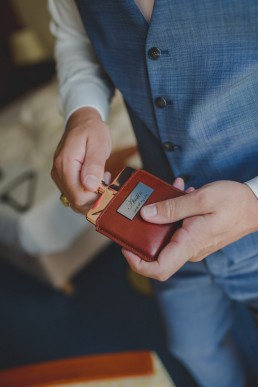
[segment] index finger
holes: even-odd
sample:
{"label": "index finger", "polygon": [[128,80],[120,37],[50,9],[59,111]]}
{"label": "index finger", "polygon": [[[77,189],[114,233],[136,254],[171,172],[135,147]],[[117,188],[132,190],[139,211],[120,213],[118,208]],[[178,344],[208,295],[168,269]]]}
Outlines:
{"label": "index finger", "polygon": [[105,166],[106,161],[110,155],[111,151],[111,142],[110,133],[105,124],[101,122],[98,128],[96,126],[87,138],[85,146],[85,155],[84,159],[82,163],[81,174],[80,179],[83,186],[88,190],[92,192],[96,191],[103,177]]}
{"label": "index finger", "polygon": [[81,184],[79,178],[80,170],[80,166],[73,162],[66,168],[61,180],[54,170],[52,173],[52,177],[56,177],[54,179],[61,193],[66,196],[70,203],[72,208],[84,214],[88,209],[90,204],[96,200],[97,194],[86,190]]}

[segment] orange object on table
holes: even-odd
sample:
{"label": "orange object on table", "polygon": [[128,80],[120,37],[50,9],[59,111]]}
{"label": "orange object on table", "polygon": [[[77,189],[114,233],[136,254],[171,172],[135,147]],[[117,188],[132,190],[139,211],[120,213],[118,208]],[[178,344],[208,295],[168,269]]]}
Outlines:
{"label": "orange object on table", "polygon": [[99,380],[139,376],[150,375],[154,372],[153,367],[153,363],[151,353],[147,351],[140,351],[136,352],[131,352],[88,356],[52,361],[0,371],[0,387],[34,387],[53,386],[62,384],[77,383],[81,382]]}

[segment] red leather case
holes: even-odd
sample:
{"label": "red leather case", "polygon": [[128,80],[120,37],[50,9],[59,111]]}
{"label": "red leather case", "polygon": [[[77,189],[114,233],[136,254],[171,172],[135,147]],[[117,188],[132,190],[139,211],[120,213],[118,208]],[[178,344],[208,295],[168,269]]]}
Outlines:
{"label": "red leather case", "polygon": [[153,189],[153,191],[147,200],[144,205],[180,196],[184,194],[184,192],[173,187],[167,183],[153,175],[143,170],[137,170],[132,175],[124,184],[99,216],[96,222],[96,230],[108,237],[120,245],[134,253],[146,261],[152,261],[156,259],[162,249],[168,242],[175,231],[179,226],[180,222],[160,225],[147,222],[143,220],[138,211],[132,220],[120,214],[117,210],[127,198],[137,185],[140,182]]}

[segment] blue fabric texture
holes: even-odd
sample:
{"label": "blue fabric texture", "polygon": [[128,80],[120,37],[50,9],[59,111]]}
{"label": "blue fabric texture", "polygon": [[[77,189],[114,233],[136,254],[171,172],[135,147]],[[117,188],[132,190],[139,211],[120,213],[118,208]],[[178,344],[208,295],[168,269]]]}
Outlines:
{"label": "blue fabric texture", "polygon": [[[83,23],[96,51],[97,56],[114,85],[122,92],[133,124],[145,168],[163,178],[171,181],[171,176],[188,176],[187,185],[197,188],[207,183],[218,180],[232,180],[244,182],[258,175],[258,0],[156,0],[150,24],[146,22],[133,0],[76,0]],[[222,251],[207,258],[206,274],[221,278],[230,276],[231,280],[227,286],[235,286],[234,291],[223,290],[227,297],[246,301],[252,298],[258,298],[258,270],[249,271],[250,267],[258,265],[258,233],[254,233],[228,246]],[[200,383],[206,387],[217,385],[230,387],[244,385],[240,376],[237,384],[230,376],[217,384],[204,378]],[[160,290],[161,303],[170,328],[174,324],[170,321],[168,308],[172,307],[172,301]],[[221,296],[210,283],[208,295],[223,309],[226,301],[219,302]],[[160,48],[160,56],[154,59],[149,56],[149,50],[154,47]],[[163,98],[166,102],[164,107],[157,106],[156,98]],[[193,282],[196,286],[197,300],[202,292],[199,283]],[[174,150],[166,150],[163,143],[174,143]],[[236,289],[241,277],[241,290]],[[236,363],[232,363],[227,369],[233,369]],[[224,334],[228,328],[224,323]],[[225,313],[225,322],[229,315]],[[180,271],[175,279],[181,276]],[[208,301],[203,298],[203,304]],[[185,277],[180,279],[184,283]]]}
{"label": "blue fabric texture", "polygon": [[[122,93],[127,104],[141,152],[145,168],[161,177],[171,181],[171,176],[188,176],[187,184],[197,188],[212,181],[221,180],[232,180],[244,182],[258,175],[258,4],[256,0],[218,1],[156,0],[150,25],[146,21],[133,1],[76,0],[86,30],[94,46],[97,56],[113,83]],[[252,256],[258,251],[258,234],[252,234],[226,248],[228,254],[234,259],[242,259],[243,255]],[[158,47],[162,55],[156,60],[149,59],[148,50],[153,47]],[[158,97],[166,98],[167,104],[165,108],[157,108],[154,101]],[[175,151],[166,151],[161,145],[169,141],[177,146]]]}

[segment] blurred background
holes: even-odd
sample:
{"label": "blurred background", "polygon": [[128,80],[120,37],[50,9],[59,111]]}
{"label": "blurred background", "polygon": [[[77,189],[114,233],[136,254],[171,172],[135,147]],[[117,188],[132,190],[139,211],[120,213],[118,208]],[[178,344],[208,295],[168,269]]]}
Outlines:
{"label": "blurred background", "polygon": [[[54,42],[49,30],[49,18],[46,0],[10,0],[0,2],[0,248],[0,369],[15,376],[14,367],[35,365],[42,362],[87,356],[146,350],[162,361],[158,374],[163,377],[162,382],[156,380],[154,386],[172,386],[171,376],[179,387],[195,385],[182,366],[168,354],[164,344],[162,325],[150,282],[136,276],[130,271],[117,246],[95,232],[83,217],[62,206],[59,200],[60,194],[50,178],[50,171],[54,151],[63,132],[63,120],[58,110],[58,94],[53,55]],[[142,165],[135,146],[135,140],[121,96],[117,92],[112,103],[109,120],[113,139],[113,151],[108,167],[114,175],[126,164],[137,168]],[[4,375],[0,373],[0,387],[4,381]],[[21,386],[21,380],[13,385]],[[147,386],[152,386],[150,379]]]}
{"label": "blurred background", "polygon": [[[143,379],[129,386],[174,386],[173,382],[179,387],[191,387],[196,385],[182,365],[168,353],[164,343],[163,329],[151,282],[132,273],[120,253],[120,248],[95,232],[83,217],[62,206],[59,200],[59,192],[49,177],[54,151],[63,132],[63,120],[58,110],[58,94],[53,53],[53,39],[49,32],[49,18],[46,0],[6,0],[0,2],[0,248],[0,369],[9,375],[0,372],[0,386],[22,386],[21,379],[17,382],[15,367],[32,366],[44,362],[104,354],[110,355],[144,350],[151,354],[154,366],[150,379]],[[114,176],[125,164],[138,168],[141,164],[131,126],[120,95],[116,93],[112,103],[109,120],[113,139],[113,151],[108,166]],[[248,347],[250,358],[247,363],[252,366],[256,346],[246,329],[244,339],[238,336],[243,349]],[[239,330],[251,323],[242,311],[238,311]],[[7,385],[4,376],[10,378]],[[104,365],[98,364],[98,370]]]}
{"label": "blurred background", "polygon": [[54,73],[53,52],[53,40],[48,28],[49,18],[45,0],[39,0],[35,2],[28,0],[23,1],[17,0],[8,0],[1,3],[0,8],[1,14],[0,37],[1,35],[0,48],[0,62],[1,78],[0,83],[1,91],[0,100],[1,106],[5,105],[31,89],[50,80]]}

